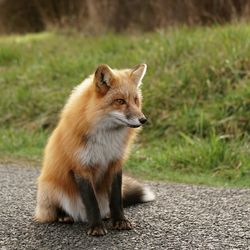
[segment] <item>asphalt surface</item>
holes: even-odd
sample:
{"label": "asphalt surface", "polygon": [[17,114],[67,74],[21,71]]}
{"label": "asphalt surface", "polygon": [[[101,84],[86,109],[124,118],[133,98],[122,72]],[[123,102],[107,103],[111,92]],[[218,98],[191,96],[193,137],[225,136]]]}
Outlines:
{"label": "asphalt surface", "polygon": [[[107,250],[112,249],[220,249],[250,249],[250,189],[231,189],[217,188],[189,185],[154,183],[149,183],[157,197],[156,202],[139,205],[125,210],[126,215],[133,222],[134,230],[121,232],[109,230],[106,236],[97,238],[86,235],[87,225],[82,223],[66,224],[55,223],[49,224],[39,224],[32,221],[32,217],[35,206],[36,187],[35,182],[39,172],[38,168],[10,166],[0,166],[0,249],[103,249]],[[110,222],[107,222],[107,227],[110,228]]]}

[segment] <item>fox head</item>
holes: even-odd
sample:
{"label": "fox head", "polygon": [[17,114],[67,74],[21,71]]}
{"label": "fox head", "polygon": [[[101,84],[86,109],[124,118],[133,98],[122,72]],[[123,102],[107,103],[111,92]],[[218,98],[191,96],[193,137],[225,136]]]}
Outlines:
{"label": "fox head", "polygon": [[95,86],[95,91],[97,96],[99,100],[99,110],[102,110],[102,114],[105,114],[102,122],[106,122],[108,126],[115,127],[128,127],[135,128],[139,127],[147,121],[146,117],[142,112],[141,107],[142,97],[140,87],[143,78],[146,72],[147,68],[147,64],[141,64],[134,67],[130,69],[120,70],[111,69],[108,65],[102,64],[96,69],[93,82]]}

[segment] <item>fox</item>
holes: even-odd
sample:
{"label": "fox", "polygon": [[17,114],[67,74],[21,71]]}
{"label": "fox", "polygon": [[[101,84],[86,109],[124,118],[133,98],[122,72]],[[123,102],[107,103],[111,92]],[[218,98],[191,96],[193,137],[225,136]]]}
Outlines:
{"label": "fox", "polygon": [[147,64],[140,64],[130,69],[112,69],[108,64],[100,64],[93,74],[88,77],[79,85],[75,87],[61,112],[58,123],[48,140],[44,153],[42,167],[37,182],[37,199],[34,218],[36,222],[45,223],[58,221],[72,223],[76,221],[88,222],[87,235],[102,236],[108,232],[102,220],[110,218],[112,222],[112,228],[118,230],[132,230],[132,224],[126,217],[124,213],[124,207],[154,200],[155,196],[150,188],[130,176],[123,174],[122,167],[128,156],[132,144],[141,126],[148,120],[142,112],[142,101],[141,84],[147,69]]}

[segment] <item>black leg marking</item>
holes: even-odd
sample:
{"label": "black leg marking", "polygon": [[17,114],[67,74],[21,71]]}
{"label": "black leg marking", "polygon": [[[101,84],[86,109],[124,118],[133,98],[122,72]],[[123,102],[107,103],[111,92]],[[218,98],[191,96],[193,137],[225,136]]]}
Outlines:
{"label": "black leg marking", "polygon": [[110,201],[110,209],[113,226],[114,229],[123,230],[128,230],[132,228],[132,226],[130,222],[125,218],[123,209],[122,198],[121,187],[122,189],[122,171],[120,171],[114,175],[112,184],[111,188]]}
{"label": "black leg marking", "polygon": [[86,179],[82,177],[74,175],[79,188],[82,200],[86,208],[87,217],[90,227],[87,233],[89,235],[96,236],[100,236],[104,235],[108,232],[107,231],[104,226],[102,221],[98,204],[92,184]]}

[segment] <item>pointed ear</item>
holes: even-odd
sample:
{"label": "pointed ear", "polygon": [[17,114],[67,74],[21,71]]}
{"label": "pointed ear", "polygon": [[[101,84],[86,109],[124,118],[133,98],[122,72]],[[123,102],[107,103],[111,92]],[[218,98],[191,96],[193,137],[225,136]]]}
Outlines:
{"label": "pointed ear", "polygon": [[94,79],[96,86],[97,89],[100,93],[105,94],[110,89],[112,82],[112,81],[114,77],[112,70],[109,66],[105,64],[100,64],[102,65],[99,65],[95,72]]}
{"label": "pointed ear", "polygon": [[147,65],[145,64],[140,64],[136,66],[131,69],[131,76],[132,80],[136,83],[137,86],[140,86],[141,84],[141,82],[145,74],[147,69]]}

